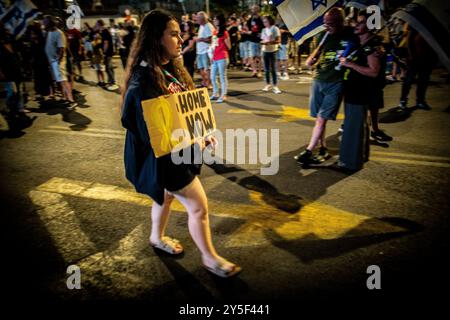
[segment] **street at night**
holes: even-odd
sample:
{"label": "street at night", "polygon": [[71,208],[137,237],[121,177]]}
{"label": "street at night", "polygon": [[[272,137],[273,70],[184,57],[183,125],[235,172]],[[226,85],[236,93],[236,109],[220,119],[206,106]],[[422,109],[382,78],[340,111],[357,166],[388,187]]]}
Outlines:
{"label": "street at night", "polygon": [[168,319],[301,319],[307,312],[363,317],[400,313],[402,318],[424,311],[431,320],[448,305],[450,206],[450,89],[449,4],[443,1],[371,0],[340,1],[290,0],[262,1],[126,1],[0,0],[0,194],[3,232],[1,285],[4,305],[15,312],[59,312],[59,308],[81,315],[88,306],[104,312],[125,311],[128,319],[142,308],[152,320],[157,313]]}
{"label": "street at night", "polygon": [[[133,299],[153,301],[197,302],[246,301],[277,302],[327,301],[346,296],[382,300],[394,297],[417,299],[438,294],[435,288],[449,278],[443,258],[448,250],[450,156],[448,149],[450,115],[448,111],[449,87],[438,71],[433,74],[433,82],[429,90],[431,110],[398,111],[394,106],[398,98],[399,84],[388,85],[385,91],[386,107],[382,112],[382,125],[394,138],[393,142],[371,146],[370,160],[361,171],[349,176],[323,167],[303,170],[292,158],[306,143],[313,123],[307,111],[310,76],[304,73],[280,84],[285,94],[261,93],[261,80],[249,78],[246,72],[230,71],[230,100],[225,104],[213,104],[218,128],[259,128],[280,130],[279,171],[276,175],[262,176],[258,165],[220,165],[204,166],[200,177],[208,196],[213,239],[219,251],[241,264],[243,271],[237,278],[219,281],[201,267],[199,253],[187,232],[187,217],[182,205],[175,203],[167,232],[177,237],[186,247],[181,259],[156,254],[148,244],[151,200],[146,196],[136,193],[124,176],[123,162],[124,132],[120,124],[119,95],[91,85],[94,72],[86,68],[86,82],[76,84],[80,106],[72,110],[45,102],[28,102],[32,125],[13,136],[3,135],[1,142],[2,209],[7,239],[3,244],[13,257],[7,260],[9,272],[4,280],[10,285],[11,297],[22,299],[76,300],[81,299]],[[68,290],[66,268],[74,264],[81,268],[82,290]],[[381,271],[381,290],[369,290],[366,285],[369,265],[378,265]],[[330,124],[327,139],[332,152],[336,155],[339,144],[338,129],[342,120]]]}

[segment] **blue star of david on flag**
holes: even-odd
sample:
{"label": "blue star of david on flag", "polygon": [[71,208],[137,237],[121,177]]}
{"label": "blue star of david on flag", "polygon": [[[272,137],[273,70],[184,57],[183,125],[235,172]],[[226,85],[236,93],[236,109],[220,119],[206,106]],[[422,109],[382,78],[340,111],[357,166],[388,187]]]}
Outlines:
{"label": "blue star of david on flag", "polygon": [[325,6],[326,8],[327,6],[327,0],[311,0],[312,4],[312,9],[315,10],[317,8],[321,5]]}

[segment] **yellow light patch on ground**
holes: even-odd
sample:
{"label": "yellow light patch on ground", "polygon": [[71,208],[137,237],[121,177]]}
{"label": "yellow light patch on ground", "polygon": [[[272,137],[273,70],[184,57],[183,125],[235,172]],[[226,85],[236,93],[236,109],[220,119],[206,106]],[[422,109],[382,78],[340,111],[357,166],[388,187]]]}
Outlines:
{"label": "yellow light patch on ground", "polygon": [[103,133],[79,132],[81,131],[68,131],[49,129],[42,129],[38,131],[40,132],[47,133],[52,133],[68,135],[79,136],[85,136],[101,138],[106,138],[122,140],[124,139],[124,135],[113,134]]}
{"label": "yellow light patch on ground", "polygon": [[[304,109],[296,107],[290,106],[285,106],[281,106],[282,110],[255,110],[235,109],[231,109],[226,113],[237,114],[251,114],[265,116],[277,116],[281,117],[276,122],[293,122],[299,120],[304,120],[315,121],[315,119],[309,115],[309,109]],[[340,120],[344,119],[343,114],[338,114],[336,119]]]}
{"label": "yellow light patch on ground", "polygon": [[113,134],[124,135],[125,133],[125,129],[121,130],[108,129],[104,128],[86,128],[82,130],[72,130],[71,128],[63,126],[51,125],[47,127],[46,128],[46,129],[50,129],[67,131],[84,132],[88,132],[105,133],[109,133]]}
{"label": "yellow light patch on ground", "polygon": [[[278,120],[280,121],[289,122],[298,120],[298,119],[315,121],[315,118],[311,117],[309,108],[307,109],[302,109],[297,107],[291,106],[284,106],[283,104],[282,109],[282,118]],[[337,116],[337,120],[343,120],[344,118],[343,114],[338,114]]]}
{"label": "yellow light patch on ground", "polygon": [[434,167],[445,168],[450,168],[450,163],[446,163],[430,161],[411,160],[407,159],[390,158],[382,157],[375,157],[371,156],[370,159],[372,161],[389,162],[391,163],[402,164],[420,166]]}
{"label": "yellow light patch on ground", "polygon": [[405,229],[392,225],[386,222],[343,210],[315,201],[300,200],[301,208],[293,214],[282,212],[268,205],[262,200],[263,196],[260,192],[250,191],[249,195],[252,201],[259,207],[265,208],[266,212],[273,217],[268,219],[261,215],[256,219],[249,221],[231,236],[227,243],[228,247],[242,246],[242,244],[251,245],[260,245],[268,242],[263,230],[271,229],[275,231],[279,236],[285,240],[292,240],[305,238],[334,239],[348,236],[378,234],[398,232],[406,231]]}
{"label": "yellow light patch on ground", "polygon": [[[246,204],[222,202],[213,200],[209,201],[210,213],[215,216],[235,218],[244,220],[243,224],[231,235],[226,243],[228,247],[237,247],[268,244],[268,240],[264,233],[268,230],[274,230],[281,237],[286,240],[300,239],[312,235],[316,238],[325,239],[333,239],[341,237],[356,229],[363,234],[378,234],[404,231],[403,229],[382,221],[329,206],[315,201],[299,200],[299,210],[294,213],[287,213],[268,204],[263,200],[264,195],[259,192],[249,190],[249,199],[255,204]],[[149,207],[152,203],[150,198],[127,189],[109,185],[58,178],[54,178],[36,188],[36,191],[108,201],[121,201]],[[176,211],[185,212],[184,208],[178,201],[174,201],[172,209]]]}
{"label": "yellow light patch on ground", "polygon": [[427,160],[432,161],[443,161],[450,162],[450,157],[435,156],[418,154],[406,153],[387,152],[379,151],[371,151],[371,154],[379,156],[399,157],[402,158],[411,158]]}

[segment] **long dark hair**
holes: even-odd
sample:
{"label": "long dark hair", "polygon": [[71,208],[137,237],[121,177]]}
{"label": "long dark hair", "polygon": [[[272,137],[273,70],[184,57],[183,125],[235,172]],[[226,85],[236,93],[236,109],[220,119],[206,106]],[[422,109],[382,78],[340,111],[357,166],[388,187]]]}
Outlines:
{"label": "long dark hair", "polygon": [[219,37],[219,38],[223,36],[225,31],[226,31],[226,20],[223,14],[219,14],[214,17],[219,21],[219,23],[217,37]]}
{"label": "long dark hair", "polygon": [[187,26],[188,24],[189,29],[188,34],[191,36],[195,35],[195,27],[193,22],[189,20],[188,19],[185,23]]}
{"label": "long dark hair", "polygon": [[266,15],[261,19],[267,19],[270,25],[272,26],[276,23],[275,22],[274,18],[270,15]]}
{"label": "long dark hair", "polygon": [[[125,83],[122,92],[122,105],[123,103],[123,98],[128,88],[131,77],[139,67],[141,61],[145,61],[148,65],[148,71],[149,81],[159,90],[161,94],[167,94],[169,93],[164,76],[162,72],[162,64],[165,52],[165,47],[160,43],[168,23],[172,20],[176,22],[175,18],[169,14],[161,10],[153,10],[146,14],[143,18],[139,32],[135,38],[129,56],[125,76]],[[168,67],[172,73],[178,80],[186,85],[190,90],[195,88],[192,79],[182,63],[182,59],[172,59],[169,63]]]}

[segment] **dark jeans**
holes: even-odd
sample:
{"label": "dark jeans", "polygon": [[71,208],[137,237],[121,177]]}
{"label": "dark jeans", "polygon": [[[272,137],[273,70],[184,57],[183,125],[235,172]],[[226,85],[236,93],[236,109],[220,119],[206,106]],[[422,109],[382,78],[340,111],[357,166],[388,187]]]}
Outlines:
{"label": "dark jeans", "polygon": [[276,56],[277,52],[273,52],[264,52],[263,55],[266,83],[270,85],[270,74],[272,74],[273,85],[276,86],[277,84],[276,63]]}
{"label": "dark jeans", "polygon": [[120,48],[119,51],[119,53],[121,60],[123,68],[124,69],[126,69],[128,56],[129,53],[127,49],[125,48]]}
{"label": "dark jeans", "polygon": [[230,55],[230,63],[233,67],[234,66],[237,64],[237,48],[238,44],[236,43],[235,43],[231,45],[233,46],[232,47],[229,53]]}
{"label": "dark jeans", "polygon": [[405,78],[402,84],[401,96],[400,100],[407,103],[408,96],[412,85],[417,75],[416,103],[425,103],[425,96],[430,76],[432,71],[432,67],[425,64],[423,65],[413,65],[409,66],[406,72]]}
{"label": "dark jeans", "polygon": [[367,108],[365,105],[351,104],[346,102],[344,105],[345,113],[344,130],[340,146],[339,157],[339,165],[352,170],[360,170],[363,166],[364,162],[368,161],[369,155],[369,131],[367,123]]}
{"label": "dark jeans", "polygon": [[105,56],[104,61],[106,71],[108,78],[108,83],[111,84],[115,84],[114,72],[112,64],[112,57],[110,56]]}

